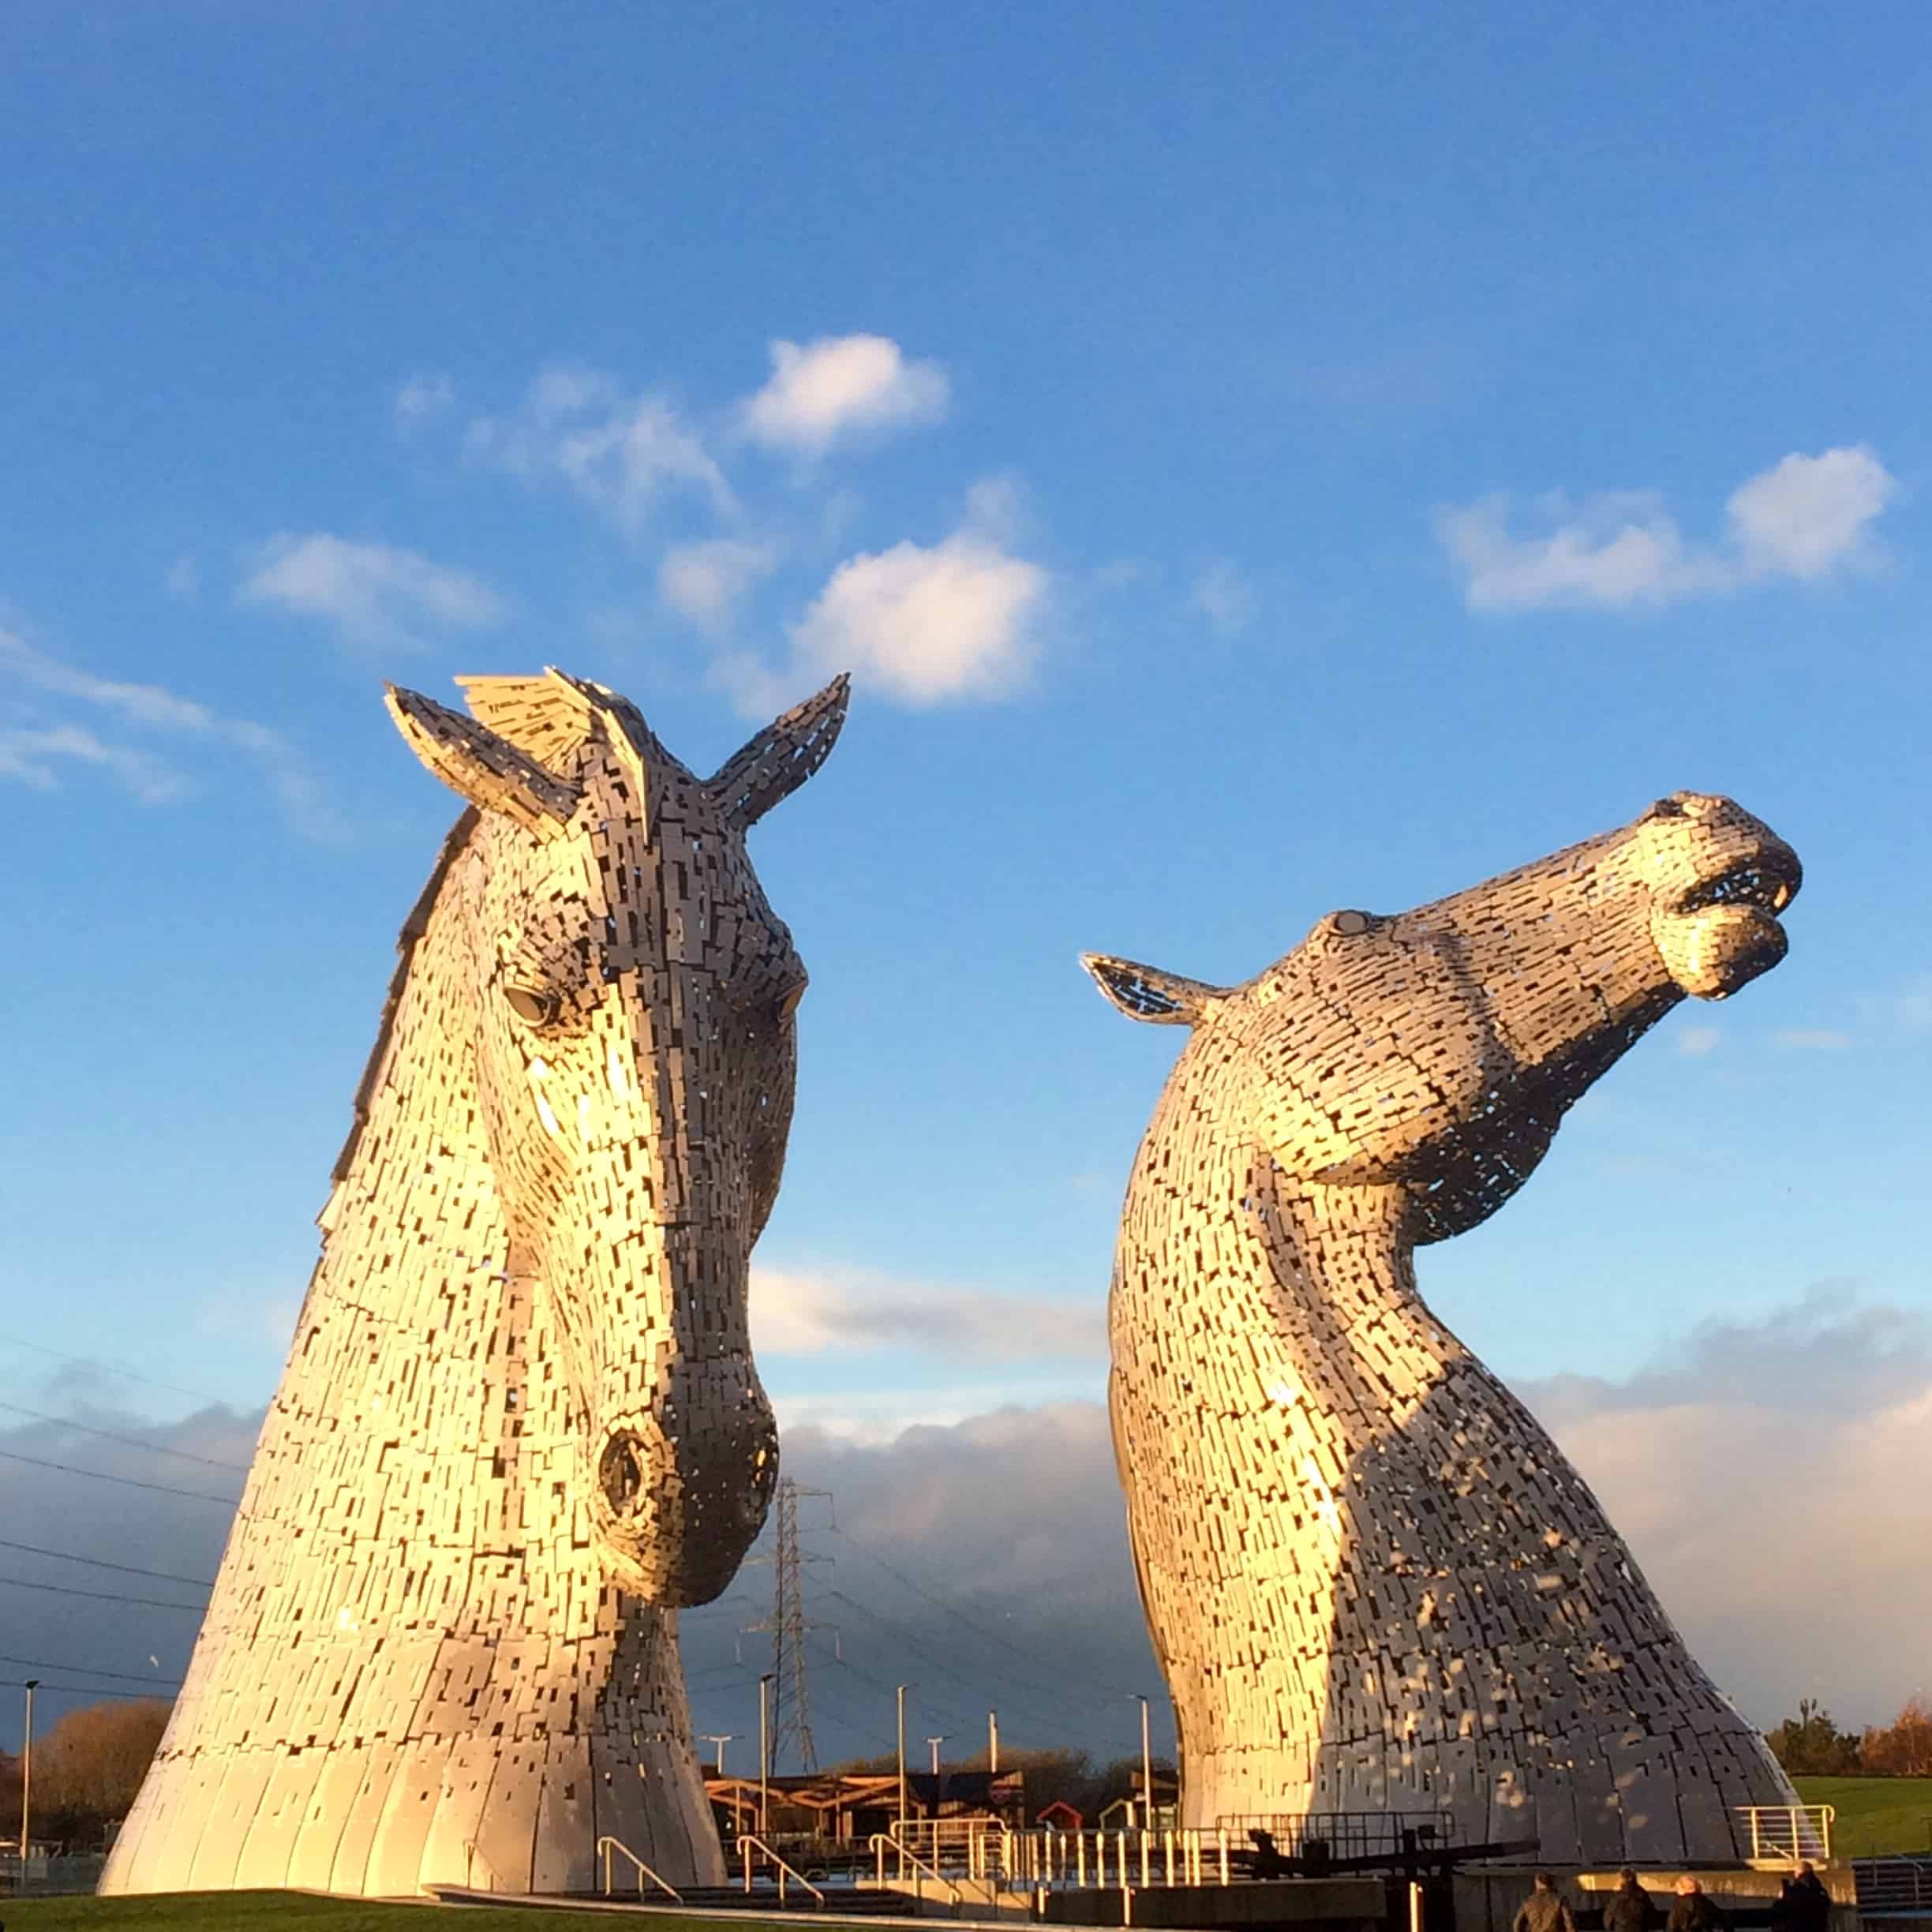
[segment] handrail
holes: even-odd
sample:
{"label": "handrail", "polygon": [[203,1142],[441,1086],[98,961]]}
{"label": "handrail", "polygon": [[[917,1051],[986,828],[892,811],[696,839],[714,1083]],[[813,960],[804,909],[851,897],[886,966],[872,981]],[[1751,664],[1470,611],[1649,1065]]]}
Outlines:
{"label": "handrail", "polygon": [[612,1851],[621,1852],[634,1867],[638,1875],[638,1891],[640,1896],[643,1896],[645,1878],[648,1878],[674,1901],[682,1903],[681,1894],[627,1846],[614,1837],[606,1836],[598,1838],[596,1848],[603,1858],[603,1892],[607,1898],[612,1891]]}
{"label": "handrail", "polygon": [[947,1888],[954,1906],[965,1902],[965,1894],[956,1881],[923,1859],[892,1832],[872,1835],[869,1843],[875,1853],[875,1875],[882,1889],[885,1885],[884,1852],[889,1845],[898,1854],[902,1878],[905,1864],[911,1863],[915,1871],[915,1898],[921,1897],[919,1874],[929,1876]]}
{"label": "handrail", "polygon": [[1806,1857],[1829,1860],[1836,1807],[1828,1805],[1787,1807],[1742,1807],[1735,1808],[1746,1821],[1750,1833],[1752,1862],[1796,1862]]}
{"label": "handrail", "polygon": [[753,1848],[758,1850],[777,1869],[780,1904],[785,1903],[787,1876],[796,1881],[815,1899],[822,1908],[826,1903],[826,1893],[795,1869],[761,1838],[753,1834],[740,1833],[737,1840],[743,1853],[744,1873],[743,1889],[748,1894],[753,1889]]}

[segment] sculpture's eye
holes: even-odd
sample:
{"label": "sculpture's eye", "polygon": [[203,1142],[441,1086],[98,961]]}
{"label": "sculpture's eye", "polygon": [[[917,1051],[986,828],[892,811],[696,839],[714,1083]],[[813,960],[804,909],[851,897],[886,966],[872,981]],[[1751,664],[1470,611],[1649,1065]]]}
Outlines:
{"label": "sculpture's eye", "polygon": [[794,1015],[809,983],[808,980],[802,977],[777,1001],[777,1010],[781,1020],[788,1020]]}
{"label": "sculpture's eye", "polygon": [[1357,910],[1350,909],[1339,912],[1333,915],[1330,923],[1333,932],[1343,936],[1356,936],[1366,932],[1377,922],[1372,915]]}
{"label": "sculpture's eye", "polygon": [[1685,807],[1681,801],[1673,797],[1664,797],[1657,800],[1651,809],[1651,816],[1663,818],[1681,817],[1687,815]]}
{"label": "sculpture's eye", "polygon": [[556,1019],[561,1003],[555,991],[513,983],[505,988],[504,997],[511,1010],[525,1023],[535,1028],[549,1024]]}

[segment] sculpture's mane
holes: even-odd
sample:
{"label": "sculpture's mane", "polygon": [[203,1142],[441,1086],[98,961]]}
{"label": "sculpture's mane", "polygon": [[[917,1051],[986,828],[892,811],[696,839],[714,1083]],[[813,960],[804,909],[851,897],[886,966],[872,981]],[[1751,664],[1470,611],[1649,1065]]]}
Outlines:
{"label": "sculpture's mane", "polygon": [[432,874],[401,927],[397,941],[398,961],[388,985],[376,1038],[354,1095],[352,1125],[331,1172],[331,1181],[339,1185],[351,1170],[387,1056],[401,1001],[413,968],[416,948],[429,929],[436,902],[453,865],[480,822],[481,815],[474,806],[464,809],[443,843]]}

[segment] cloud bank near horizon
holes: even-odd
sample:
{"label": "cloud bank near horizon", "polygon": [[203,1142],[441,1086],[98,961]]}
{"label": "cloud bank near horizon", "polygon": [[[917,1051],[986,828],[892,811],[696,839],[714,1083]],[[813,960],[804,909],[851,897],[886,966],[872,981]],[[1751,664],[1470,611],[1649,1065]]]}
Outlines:
{"label": "cloud bank near horizon", "polygon": [[[1803,1696],[1819,1697],[1842,1724],[1885,1721],[1926,1673],[1923,1604],[1932,1589],[1932,1541],[1924,1535],[1923,1470],[1932,1460],[1932,1331],[1923,1316],[1827,1286],[1758,1319],[1708,1323],[1646,1368],[1619,1380],[1572,1372],[1518,1386],[1596,1491],[1701,1661],[1756,1723],[1773,1724]],[[837,1410],[836,1397],[778,1395],[787,1473],[830,1498],[806,1511],[806,1545],[833,1562],[810,1572],[812,1614],[838,1627],[845,1663],[813,1649],[827,1758],[889,1744],[890,1686],[919,1681],[930,1722],[982,1723],[987,1707],[1029,1713],[1015,1744],[1072,1740],[1111,1751],[1132,1742],[1131,1694],[1156,1681],[1136,1594],[1103,1406],[1091,1399],[997,1408],[940,1426],[919,1422],[868,1438],[802,1418]],[[179,1677],[197,1623],[196,1591],[6,1549],[0,1573],[54,1589],[0,1586],[11,1654],[37,1664],[125,1672],[103,1690]],[[0,1511],[13,1542],[199,1578],[212,1578],[229,1518],[226,1506],[107,1485],[0,1457]],[[147,1421],[71,1372],[36,1398],[94,1425],[207,1459],[200,1466],[31,1419],[0,1430],[0,1450],[205,1493],[233,1496],[249,1454],[258,1418],[215,1407],[169,1424]],[[719,1602],[682,1620],[698,1729],[740,1729],[767,1640],[740,1634],[765,1612],[769,1571],[747,1567]],[[871,1305],[850,1290],[795,1297],[792,1331],[768,1334],[774,1364],[830,1346],[816,1320],[893,1335],[918,1313],[883,1290]],[[965,1348],[998,1352],[961,1316]],[[905,1398],[944,1406],[944,1390]]]}

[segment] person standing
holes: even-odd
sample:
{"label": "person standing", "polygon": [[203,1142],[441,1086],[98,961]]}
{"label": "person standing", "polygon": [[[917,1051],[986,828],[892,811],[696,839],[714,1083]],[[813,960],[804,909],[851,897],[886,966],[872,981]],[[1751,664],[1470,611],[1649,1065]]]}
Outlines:
{"label": "person standing", "polygon": [[1698,1880],[1687,1874],[1677,1879],[1674,1889],[1677,1895],[1668,1919],[1667,1932],[1728,1932],[1728,1918],[1704,1892]]}
{"label": "person standing", "polygon": [[1604,1932],[1653,1932],[1663,1916],[1632,1868],[1626,1867],[1620,1871],[1619,1888],[1606,1902],[1604,1909]]}
{"label": "person standing", "polygon": [[1810,1860],[1801,1861],[1795,1877],[1788,1883],[1784,1896],[1792,1932],[1829,1932],[1832,1901],[1829,1894]]}
{"label": "person standing", "polygon": [[1535,1874],[1532,1893],[1518,1910],[1513,1922],[1512,1932],[1576,1932],[1574,1920],[1567,1902],[1558,1891],[1552,1875],[1545,1870]]}

